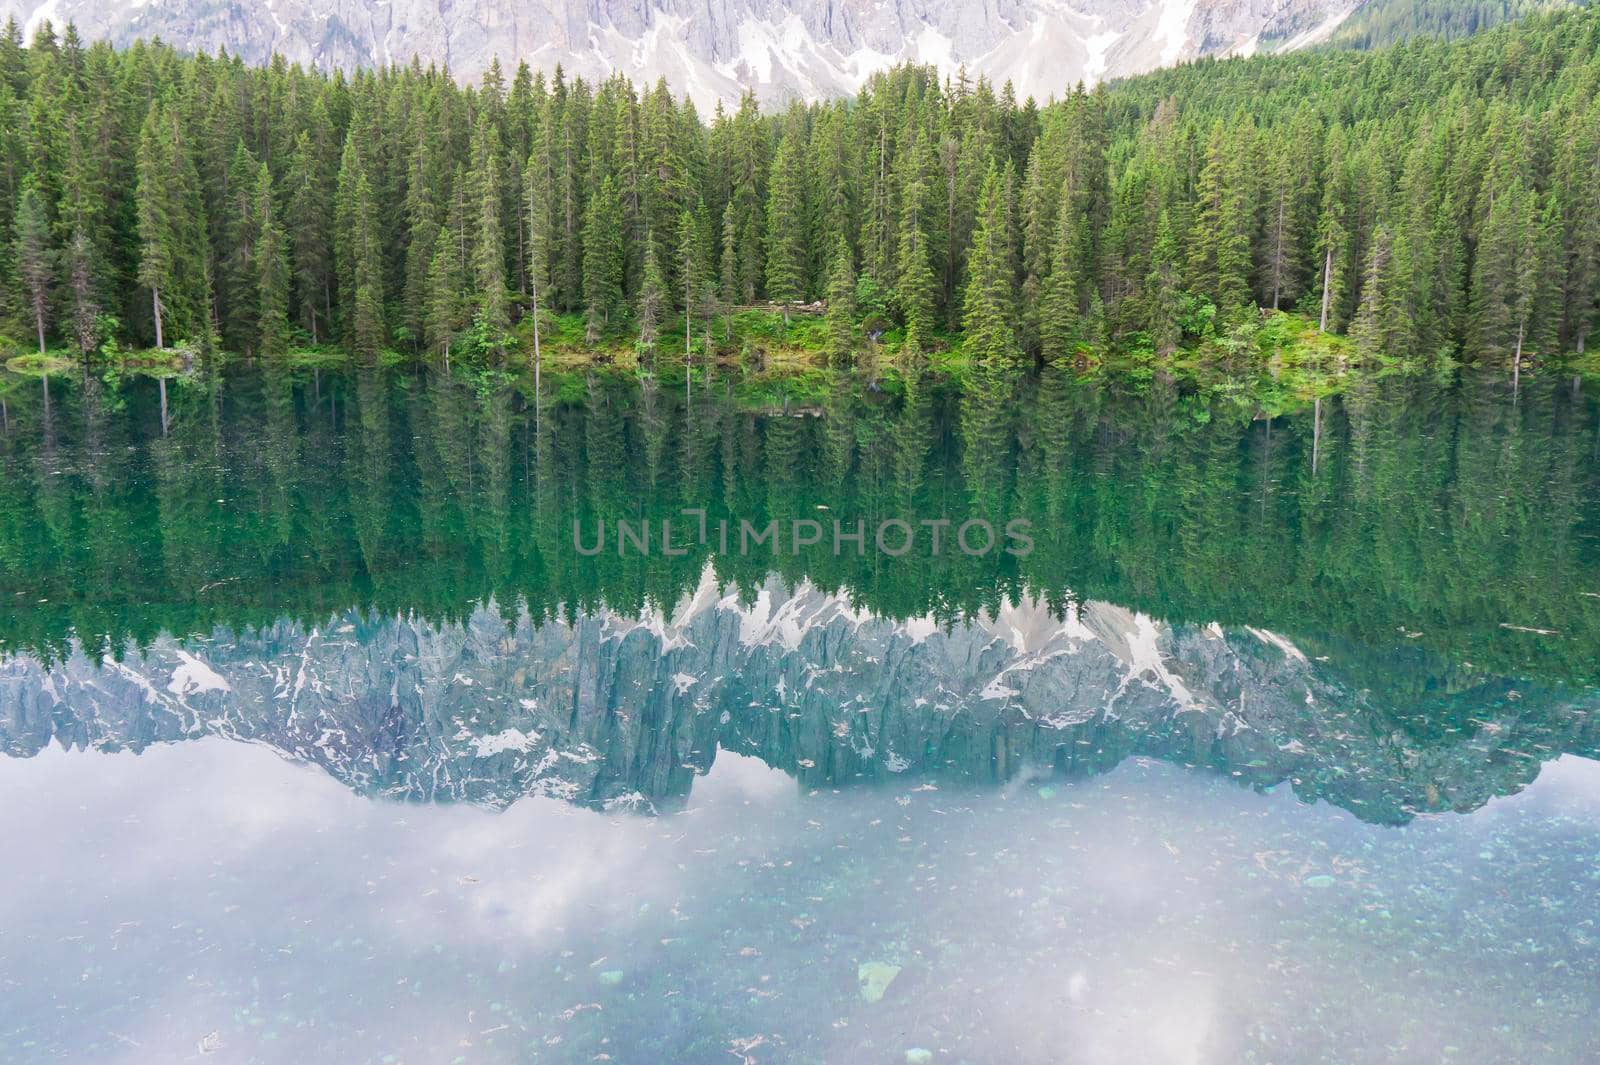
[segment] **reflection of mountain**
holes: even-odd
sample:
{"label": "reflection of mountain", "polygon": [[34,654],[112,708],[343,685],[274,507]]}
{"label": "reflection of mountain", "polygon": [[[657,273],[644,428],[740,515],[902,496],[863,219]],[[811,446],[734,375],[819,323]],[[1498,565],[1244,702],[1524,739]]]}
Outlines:
{"label": "reflection of mountain", "polygon": [[[943,632],[930,620],[885,622],[804,584],[792,595],[774,578],[750,605],[725,595],[709,573],[673,613],[629,619],[605,612],[536,627],[479,609],[463,625],[343,616],[313,631],[285,622],[249,638],[224,632],[188,647],[163,639],[141,656],[95,665],[80,652],[52,670],[21,656],[0,664],[0,744],[13,756],[31,756],[50,742],[117,750],[214,734],[264,744],[322,768],[364,794],[502,804],[533,793],[586,804],[649,806],[682,797],[721,747],[754,755],[814,786],[914,776],[990,785],[1036,771],[1091,775],[1139,754],[1220,771],[1261,787],[1287,780],[1303,798],[1325,798],[1370,821],[1401,822],[1420,811],[1472,809],[1531,782],[1542,761],[1564,752],[1600,752],[1600,692],[1577,699],[1490,682],[1424,708],[1377,706],[1275,633],[1163,624],[1106,603],[1087,603],[1059,619],[1032,603]],[[1422,739],[1404,723],[1425,708],[1428,721],[1449,721]]]}

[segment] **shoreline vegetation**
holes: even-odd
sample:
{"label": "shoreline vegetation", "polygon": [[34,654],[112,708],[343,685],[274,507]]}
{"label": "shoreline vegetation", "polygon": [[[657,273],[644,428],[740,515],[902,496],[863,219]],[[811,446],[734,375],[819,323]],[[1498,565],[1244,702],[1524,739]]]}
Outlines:
{"label": "shoreline vegetation", "polygon": [[173,376],[218,360],[262,360],[309,368],[420,363],[513,376],[606,367],[649,375],[734,371],[758,380],[847,372],[872,391],[883,377],[924,369],[954,373],[995,404],[1033,367],[1268,373],[1308,401],[1353,368],[1415,372],[1476,362],[1517,376],[1536,362],[1579,375],[1600,373],[1589,339],[1600,313],[1600,13],[1581,10],[1535,16],[1455,42],[1417,41],[1373,52],[1326,51],[1188,64],[1037,104],[982,81],[904,66],[873,77],[855,98],[760,114],[752,97],[703,121],[690,101],[615,77],[597,85],[495,66],[474,86],[418,63],[350,76],[177,52],[156,41],[116,50],[42,23],[26,47],[13,21],[0,38],[0,233],[11,252],[0,265],[0,393],[30,378],[83,374]]}

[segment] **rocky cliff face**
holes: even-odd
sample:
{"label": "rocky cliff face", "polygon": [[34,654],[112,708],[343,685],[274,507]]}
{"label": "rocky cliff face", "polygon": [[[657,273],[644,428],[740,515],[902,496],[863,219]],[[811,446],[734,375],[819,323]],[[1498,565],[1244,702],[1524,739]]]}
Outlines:
{"label": "rocky cliff face", "polygon": [[121,42],[158,36],[183,48],[227,51],[258,62],[279,51],[292,61],[347,68],[406,62],[414,55],[474,78],[497,56],[510,68],[520,59],[547,71],[560,62],[570,73],[595,78],[617,71],[650,83],[661,76],[704,108],[753,87],[766,103],[830,97],[853,92],[869,74],[899,60],[936,64],[952,73],[962,65],[1042,101],[1077,82],[1136,73],[1188,58],[1303,43],[1337,26],[1362,0],[1078,0],[986,0],[982,4],[929,0],[834,0],[820,4],[789,0],[481,0],[463,5],[447,0],[266,0],[253,4],[204,0],[0,0],[0,15],[14,16],[30,33],[48,18],[59,29],[72,20],[85,38]]}
{"label": "rocky cliff face", "polygon": [[20,656],[0,663],[0,751],[26,758],[51,743],[116,751],[213,735],[263,744],[324,769],[359,792],[396,798],[504,805],[532,793],[589,805],[655,808],[682,797],[722,748],[755,755],[811,787],[911,777],[991,786],[1028,774],[1085,775],[1141,754],[1225,773],[1258,787],[1286,781],[1305,799],[1326,798],[1370,820],[1399,823],[1421,810],[1468,809],[1529,783],[1550,756],[1600,749],[1600,698],[1512,690],[1492,682],[1464,694],[1467,724],[1428,741],[1408,734],[1401,715],[1346,689],[1287,640],[1268,632],[1170,626],[1106,603],[1087,603],[1061,620],[1033,603],[944,631],[929,619],[893,622],[854,612],[846,600],[803,585],[790,595],[776,579],[748,606],[724,595],[709,575],[669,617],[602,614],[540,625],[480,609],[465,624],[439,627],[404,618],[339,617],[313,630],[285,622],[251,637],[219,631],[208,642],[163,642],[121,661],[88,659],[81,651],[51,668]]}

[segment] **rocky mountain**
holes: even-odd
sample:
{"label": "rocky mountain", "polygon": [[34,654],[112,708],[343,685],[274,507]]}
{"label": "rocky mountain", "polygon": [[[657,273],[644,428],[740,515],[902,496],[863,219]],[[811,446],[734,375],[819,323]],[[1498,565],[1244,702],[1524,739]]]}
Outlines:
{"label": "rocky mountain", "polygon": [[1042,101],[1078,82],[1136,73],[1192,57],[1305,46],[1332,33],[1364,0],[1033,0],[826,0],[479,0],[461,5],[449,0],[259,0],[0,0],[0,16],[14,16],[30,35],[48,19],[58,30],[71,20],[82,37],[120,43],[158,36],[183,48],[228,51],[256,63],[277,52],[296,62],[346,69],[407,62],[414,55],[474,78],[496,57],[509,66],[523,60],[546,71],[557,65],[593,80],[616,71],[649,83],[660,77],[705,108],[753,88],[765,104],[850,94],[873,72],[903,60],[936,64],[951,74],[963,66]]}
{"label": "rocky mountain", "polygon": [[1087,602],[1060,619],[1035,602],[943,630],[929,618],[896,622],[864,614],[805,583],[791,593],[774,577],[750,605],[719,587],[710,572],[672,613],[629,618],[601,612],[547,625],[481,608],[465,624],[438,626],[403,617],[338,616],[314,630],[285,622],[249,636],[218,630],[210,640],[181,644],[165,639],[118,662],[83,655],[49,666],[22,655],[0,661],[0,752],[27,758],[50,744],[115,751],[212,736],[263,744],[322,769],[365,795],[503,806],[532,793],[597,807],[659,808],[681,798],[722,748],[758,757],[812,787],[912,778],[988,787],[1035,774],[1091,775],[1139,754],[1221,773],[1258,788],[1286,782],[1304,799],[1327,799],[1370,821],[1398,823],[1427,810],[1470,809],[1527,785],[1557,753],[1600,753],[1600,694],[1530,690],[1491,680],[1425,707],[1384,706],[1275,633],[1164,624],[1108,603]]}

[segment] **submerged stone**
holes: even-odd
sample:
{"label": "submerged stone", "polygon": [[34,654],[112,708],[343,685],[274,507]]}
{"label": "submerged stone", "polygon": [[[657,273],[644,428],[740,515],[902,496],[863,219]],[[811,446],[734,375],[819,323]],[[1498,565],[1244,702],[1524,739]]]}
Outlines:
{"label": "submerged stone", "polygon": [[917,1047],[906,1049],[904,1057],[907,1065],[928,1065],[933,1059],[933,1052],[924,1048]]}
{"label": "submerged stone", "polygon": [[598,979],[603,985],[610,986],[617,986],[622,982],[624,975],[623,970],[608,970],[598,973]]}
{"label": "submerged stone", "polygon": [[867,1003],[876,1003],[882,999],[888,988],[901,971],[901,967],[878,961],[861,963],[858,967],[858,980],[860,997]]}

